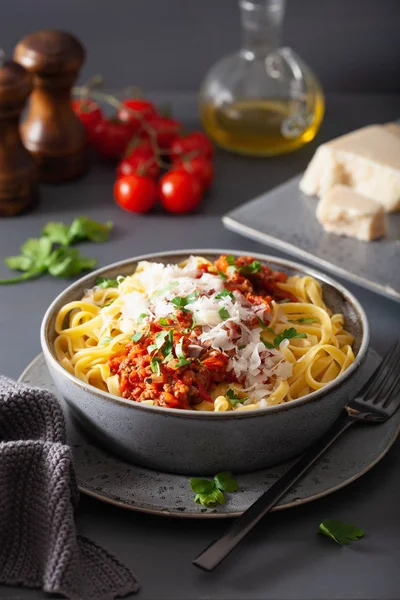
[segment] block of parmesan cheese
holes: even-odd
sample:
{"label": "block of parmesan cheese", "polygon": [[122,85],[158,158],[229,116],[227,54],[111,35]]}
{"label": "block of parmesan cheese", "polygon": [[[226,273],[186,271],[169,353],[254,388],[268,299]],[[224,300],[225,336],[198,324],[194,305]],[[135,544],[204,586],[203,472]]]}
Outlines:
{"label": "block of parmesan cheese", "polygon": [[400,123],[396,122],[390,122],[383,125],[384,129],[396,135],[400,136]]}
{"label": "block of parmesan cheese", "polygon": [[384,126],[372,125],[358,130],[333,140],[320,146],[308,166],[300,182],[300,188],[305,194],[323,196],[335,185],[339,183],[344,184],[352,188],[357,192],[380,203],[387,212],[395,211],[400,209],[400,136]]}
{"label": "block of parmesan cheese", "polygon": [[352,237],[365,241],[370,241],[383,236],[386,232],[385,214],[382,206],[373,200],[359,194],[346,185],[338,184],[328,190],[318,203],[316,214],[319,221],[327,232]]}

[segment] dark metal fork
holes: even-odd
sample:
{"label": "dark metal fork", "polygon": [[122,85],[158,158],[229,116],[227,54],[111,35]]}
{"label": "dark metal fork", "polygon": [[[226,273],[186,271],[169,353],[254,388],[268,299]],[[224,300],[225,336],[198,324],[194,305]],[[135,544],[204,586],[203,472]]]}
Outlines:
{"label": "dark metal fork", "polygon": [[388,420],[394,413],[400,405],[400,345],[397,341],[388,351],[381,363],[354,399],[347,404],[343,413],[323,437],[310,448],[288,472],[275,483],[238,518],[228,528],[221,538],[211,543],[192,563],[196,566],[207,571],[212,571],[236,546],[241,540],[258,522],[265,514],[269,512],[288,491],[310,468],[344,431],[357,422],[382,423]]}

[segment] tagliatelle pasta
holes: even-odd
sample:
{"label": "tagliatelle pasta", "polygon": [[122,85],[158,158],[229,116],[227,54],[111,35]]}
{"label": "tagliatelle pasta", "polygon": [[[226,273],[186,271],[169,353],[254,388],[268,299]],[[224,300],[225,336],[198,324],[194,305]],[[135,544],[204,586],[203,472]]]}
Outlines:
{"label": "tagliatelle pasta", "polygon": [[271,406],[302,397],[323,387],[343,373],[354,360],[352,335],[345,329],[343,314],[335,314],[325,305],[320,284],[312,277],[289,276],[273,270],[250,257],[221,256],[213,263],[201,257],[192,257],[178,266],[144,261],[138,264],[135,274],[115,280],[102,280],[79,301],[69,302],[58,313],[55,325],[57,336],[54,344],[56,357],[64,368],[81,380],[109,393],[149,405],[220,412],[249,410]]}

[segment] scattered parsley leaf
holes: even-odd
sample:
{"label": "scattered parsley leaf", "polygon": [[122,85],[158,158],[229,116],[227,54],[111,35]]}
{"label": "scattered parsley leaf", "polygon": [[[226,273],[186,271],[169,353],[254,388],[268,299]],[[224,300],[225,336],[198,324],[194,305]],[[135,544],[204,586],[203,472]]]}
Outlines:
{"label": "scattered parsley leaf", "polygon": [[161,375],[160,366],[161,359],[158,357],[153,357],[150,362],[150,365],[152,372],[156,373],[156,375]]}
{"label": "scattered parsley leaf", "polygon": [[113,337],[105,337],[105,339],[104,337],[100,343],[103,345],[107,343],[108,343],[113,340]]}
{"label": "scattered parsley leaf", "polygon": [[233,477],[231,471],[226,471],[217,474],[214,478],[214,481],[217,487],[222,491],[230,493],[237,491],[239,488],[237,481]]}
{"label": "scattered parsley leaf", "polygon": [[340,545],[347,545],[354,541],[358,540],[365,535],[364,531],[352,525],[349,525],[339,520],[326,519],[319,526],[319,533],[332,539]]}
{"label": "scattered parsley leaf", "polygon": [[198,296],[198,292],[194,292],[185,297],[176,297],[171,300],[171,303],[177,307],[178,308],[184,309],[188,304],[195,302]]}
{"label": "scattered parsley leaf", "polygon": [[141,313],[137,319],[138,320],[136,320],[138,324],[141,324],[144,318],[146,318],[148,316],[147,313]]}
{"label": "scattered parsley leaf", "polygon": [[298,333],[296,329],[292,327],[290,328],[285,330],[279,334],[274,338],[274,348],[278,348],[281,342],[286,339],[301,338],[307,338],[307,334],[305,333]]}
{"label": "scattered parsley leaf", "polygon": [[227,278],[227,275],[221,271],[219,270],[218,269],[218,273],[220,277],[224,280],[228,279]]}
{"label": "scattered parsley leaf", "polygon": [[117,288],[119,284],[119,283],[117,279],[110,279],[102,277],[97,277],[95,281],[96,286],[102,289],[109,288]]}
{"label": "scattered parsley leaf", "polygon": [[167,337],[168,333],[169,332],[164,330],[160,332],[158,332],[155,336],[155,344],[157,348],[157,349],[161,349],[165,342],[165,338]]}
{"label": "scattered parsley leaf", "polygon": [[186,365],[190,364],[191,361],[186,358],[183,351],[183,336],[178,343],[177,345],[176,343],[175,349],[176,355],[178,359],[178,362],[175,366],[175,368],[179,368]]}
{"label": "scattered parsley leaf", "polygon": [[230,389],[229,388],[226,394],[230,403],[232,407],[235,407],[238,403],[242,403],[247,399],[245,398],[239,398],[235,392],[234,390]]}
{"label": "scattered parsley leaf", "polygon": [[234,256],[232,255],[228,255],[226,258],[226,262],[231,266],[236,266],[236,261]]}
{"label": "scattered parsley leaf", "polygon": [[165,358],[165,362],[166,360],[168,363],[167,358],[171,355],[172,357],[173,344],[173,340],[174,330],[171,329],[167,334],[167,336],[164,342],[162,349],[162,353]]}
{"label": "scattered parsley leaf", "polygon": [[315,322],[320,322],[319,319],[310,317],[311,318],[303,318],[305,317],[295,320],[289,320],[290,323],[298,323],[307,324],[311,324]]}
{"label": "scattered parsley leaf", "polygon": [[145,333],[138,331],[140,332],[136,332],[130,339],[135,342],[136,342],[140,341],[144,334]]}
{"label": "scattered parsley leaf", "polygon": [[264,323],[264,321],[258,317],[256,317],[258,322],[261,327],[261,328],[274,334],[275,336],[275,332],[268,326]]}
{"label": "scattered parsley leaf", "polygon": [[156,344],[152,344],[148,346],[147,349],[148,354],[150,354],[155,350],[157,350],[157,346]]}
{"label": "scattered parsley leaf", "polygon": [[217,504],[224,504],[225,502],[224,492],[231,493],[236,491],[240,488],[230,472],[220,472],[211,480],[196,478],[190,478],[190,486],[192,490],[196,495],[194,501],[205,506],[211,506]]}
{"label": "scattered parsley leaf", "polygon": [[274,347],[274,345],[264,340],[261,340],[267,349],[273,349]]}
{"label": "scattered parsley leaf", "polygon": [[109,221],[103,224],[83,216],[82,216],[75,219],[70,226],[68,234],[69,244],[75,243],[87,240],[98,243],[103,242],[108,240],[113,225],[111,221]]}
{"label": "scattered parsley leaf", "polygon": [[254,274],[259,272],[262,268],[262,266],[260,262],[256,260],[254,260],[254,261],[247,265],[240,267],[239,271],[243,274]]}
{"label": "scattered parsley leaf", "polygon": [[229,313],[225,307],[221,307],[223,308],[219,309],[218,313],[222,320],[226,320],[226,319],[230,318],[230,314]]}
{"label": "scattered parsley leaf", "polygon": [[215,299],[220,299],[225,297],[229,297],[233,302],[235,299],[233,293],[226,289],[225,289],[215,296]]}
{"label": "scattered parsley leaf", "polygon": [[48,238],[51,242],[55,244],[59,244],[63,246],[68,246],[70,243],[69,233],[70,227],[61,222],[50,222],[42,229],[42,235]]}
{"label": "scattered parsley leaf", "polygon": [[239,345],[238,349],[241,350],[245,348],[246,348],[247,344],[245,344],[240,346]]}

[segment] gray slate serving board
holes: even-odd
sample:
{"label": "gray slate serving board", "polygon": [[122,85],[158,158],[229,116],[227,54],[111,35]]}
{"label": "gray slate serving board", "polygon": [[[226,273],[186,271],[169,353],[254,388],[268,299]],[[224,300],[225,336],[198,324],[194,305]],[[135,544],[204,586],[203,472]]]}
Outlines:
{"label": "gray slate serving board", "polygon": [[317,220],[315,214],[317,198],[304,195],[298,188],[301,174],[284,184],[246,203],[223,216],[223,223],[229,229],[245,236],[295,255],[299,258],[313,263],[320,267],[361,286],[400,302],[400,213],[388,215],[388,236],[370,243],[326,233]]}

